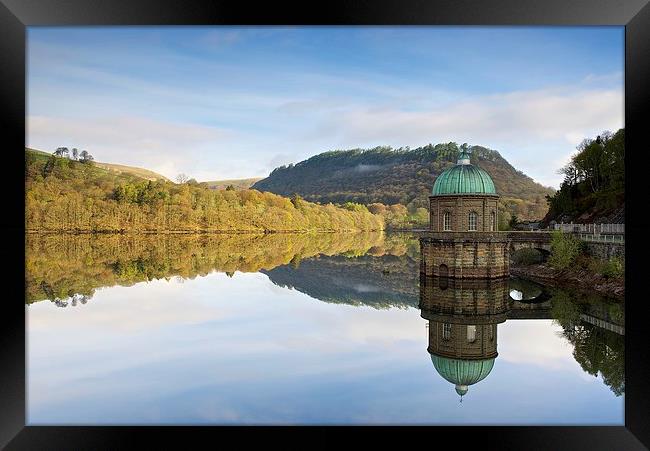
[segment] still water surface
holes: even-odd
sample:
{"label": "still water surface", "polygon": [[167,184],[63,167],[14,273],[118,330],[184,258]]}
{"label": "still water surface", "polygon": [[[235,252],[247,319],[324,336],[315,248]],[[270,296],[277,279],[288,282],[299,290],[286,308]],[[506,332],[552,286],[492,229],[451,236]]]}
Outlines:
{"label": "still water surface", "polygon": [[455,283],[419,277],[419,241],[407,235],[353,234],[273,235],[176,236],[28,236],[26,253],[28,393],[28,424],[594,424],[623,424],[624,382],[624,310],[621,303],[542,286],[523,280]]}

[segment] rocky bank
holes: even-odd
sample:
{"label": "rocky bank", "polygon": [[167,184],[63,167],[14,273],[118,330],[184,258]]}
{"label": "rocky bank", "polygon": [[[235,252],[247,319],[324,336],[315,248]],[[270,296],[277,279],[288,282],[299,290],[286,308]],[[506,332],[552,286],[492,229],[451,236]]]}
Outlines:
{"label": "rocky bank", "polygon": [[607,278],[603,276],[581,268],[574,268],[563,270],[557,270],[545,263],[526,265],[511,265],[509,274],[522,277],[560,287],[565,286],[574,287],[586,291],[596,292],[602,295],[622,300],[624,299],[625,289],[625,285],[624,278]]}

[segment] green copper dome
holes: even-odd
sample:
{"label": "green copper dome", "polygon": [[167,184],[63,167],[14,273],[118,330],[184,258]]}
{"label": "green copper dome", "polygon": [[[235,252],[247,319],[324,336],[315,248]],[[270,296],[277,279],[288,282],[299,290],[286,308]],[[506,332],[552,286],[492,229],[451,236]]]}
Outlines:
{"label": "green copper dome", "polygon": [[465,194],[496,194],[495,186],[491,178],[487,172],[473,165],[469,164],[469,155],[464,152],[459,156],[458,164],[442,172],[436,179],[433,186],[432,195]]}
{"label": "green copper dome", "polygon": [[457,386],[457,390],[463,391],[463,394],[467,392],[467,386],[474,384],[484,379],[488,376],[492,369],[494,364],[495,358],[478,360],[464,360],[447,358],[431,354],[431,359],[436,370],[447,381]]}

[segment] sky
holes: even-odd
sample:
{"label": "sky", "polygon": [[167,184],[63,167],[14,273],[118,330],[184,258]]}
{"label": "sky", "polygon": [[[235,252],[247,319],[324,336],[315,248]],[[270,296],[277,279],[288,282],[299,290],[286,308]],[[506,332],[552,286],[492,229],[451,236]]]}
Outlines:
{"label": "sky", "polygon": [[496,149],[514,166],[543,185],[558,188],[563,178],[557,170],[567,163],[581,141],[607,130],[615,131],[624,126],[624,27],[377,27],[186,27],[29,27],[27,53],[27,147],[53,152],[59,145],[87,150],[99,161],[131,165],[150,169],[173,179],[181,172],[200,181],[233,178],[265,177],[277,166],[298,162],[324,151],[381,146],[412,147],[451,141]]}

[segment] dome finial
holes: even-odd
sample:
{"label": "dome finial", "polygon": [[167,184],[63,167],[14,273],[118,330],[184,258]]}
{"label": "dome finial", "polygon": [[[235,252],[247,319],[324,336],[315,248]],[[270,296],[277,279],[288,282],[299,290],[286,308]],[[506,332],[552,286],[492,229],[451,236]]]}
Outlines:
{"label": "dome finial", "polygon": [[471,156],[469,152],[465,150],[463,150],[459,155],[457,162],[458,165],[469,165],[470,163],[470,156]]}
{"label": "dome finial", "polygon": [[463,384],[456,384],[455,387],[457,394],[459,394],[461,398],[461,403],[462,401],[462,396],[465,395],[468,391],[468,386]]}

